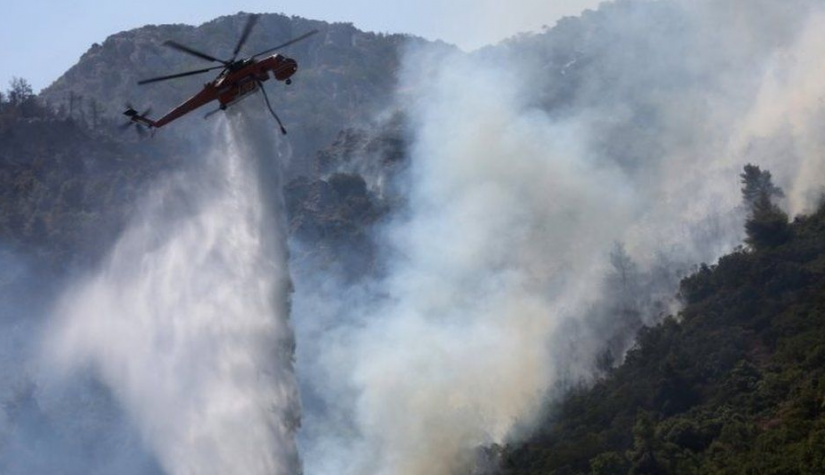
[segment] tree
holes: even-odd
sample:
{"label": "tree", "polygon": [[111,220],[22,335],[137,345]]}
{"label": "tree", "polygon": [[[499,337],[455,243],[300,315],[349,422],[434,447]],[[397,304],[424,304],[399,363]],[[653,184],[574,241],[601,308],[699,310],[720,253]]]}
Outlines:
{"label": "tree", "polygon": [[612,266],[615,273],[614,278],[621,295],[621,303],[624,311],[635,310],[635,298],[637,290],[637,280],[638,268],[630,256],[627,252],[623,243],[616,241],[609,257]]}
{"label": "tree", "polygon": [[623,243],[616,241],[610,255],[610,261],[619,278],[623,288],[625,291],[629,290],[630,285],[628,284],[637,271],[636,266],[627,252]]}
{"label": "tree", "polygon": [[633,434],[634,440],[633,447],[627,454],[627,458],[631,463],[630,475],[660,475],[664,471],[659,462],[656,455],[658,451],[659,445],[655,435],[656,422],[651,414],[646,412],[640,412],[633,430]]}
{"label": "tree", "polygon": [[777,186],[772,183],[772,175],[768,170],[763,171],[757,166],[749,164],[744,167],[744,172],[740,175],[743,185],[742,190],[743,200],[748,209],[749,213],[745,226],[747,235],[746,243],[755,249],[760,249],[777,246],[785,242],[788,238],[788,215],[775,204],[774,200],[784,198],[784,192]]}
{"label": "tree", "polygon": [[743,172],[740,176],[743,187],[741,188],[744,203],[751,209],[762,196],[767,196],[769,200],[780,199],[785,197],[784,192],[772,183],[772,175],[768,170],[762,171],[759,166],[751,164],[746,164]]}
{"label": "tree", "polygon": [[788,220],[788,215],[776,205],[772,203],[767,195],[763,194],[755,202],[749,218],[746,222],[745,227],[747,235],[746,242],[755,249],[762,249],[777,246],[787,241],[789,237]]}
{"label": "tree", "polygon": [[103,110],[99,102],[94,98],[88,98],[88,107],[91,119],[91,126],[94,130],[98,127]]}
{"label": "tree", "polygon": [[643,324],[640,296],[640,273],[638,267],[627,252],[624,245],[617,241],[609,255],[609,259],[612,269],[606,277],[604,296],[607,312],[599,323],[600,330],[610,335],[607,341],[606,353],[599,359],[600,369],[606,370],[613,366],[616,358],[624,354],[632,344],[636,332]]}
{"label": "tree", "polygon": [[37,101],[37,99],[29,82],[22,78],[15,77],[11,80],[9,89],[7,93],[8,106],[14,109],[21,117],[34,117],[40,115],[43,111]]}
{"label": "tree", "polygon": [[591,475],[623,475],[627,473],[630,468],[630,465],[626,458],[621,454],[617,452],[606,452],[597,456],[590,461],[591,471]]}
{"label": "tree", "polygon": [[28,101],[32,100],[34,96],[33,90],[30,84],[23,78],[14,77],[11,81],[8,93],[9,103],[15,107],[19,107]]}
{"label": "tree", "polygon": [[69,91],[68,104],[69,118],[74,120],[74,114],[76,109],[76,105],[78,101],[77,95],[73,91]]}
{"label": "tree", "polygon": [[82,106],[86,97],[80,94],[76,94],[72,93],[72,98],[74,99],[73,108],[72,110],[77,112],[78,116],[77,120],[82,124],[85,125],[87,124],[86,109]]}

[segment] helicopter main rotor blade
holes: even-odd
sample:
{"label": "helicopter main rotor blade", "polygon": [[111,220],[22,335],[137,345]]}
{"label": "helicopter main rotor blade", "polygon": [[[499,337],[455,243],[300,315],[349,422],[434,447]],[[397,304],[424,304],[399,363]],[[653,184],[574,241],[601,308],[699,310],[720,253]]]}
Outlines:
{"label": "helicopter main rotor blade", "polygon": [[248,18],[241,35],[236,46],[233,53],[233,57],[230,62],[234,61],[243,47],[256,24],[260,16],[256,14],[251,14]]}
{"label": "helicopter main rotor blade", "polygon": [[163,43],[166,46],[185,53],[198,57],[205,60],[215,62],[219,62],[225,65],[229,65],[229,62],[219,59],[207,54],[193,49],[189,47],[176,42],[171,40],[169,40]]}
{"label": "helicopter main rotor blade", "polygon": [[286,47],[310,37],[318,33],[320,31],[316,29],[297,37],[277,46],[258,53],[252,56],[253,58],[275,51]]}
{"label": "helicopter main rotor blade", "polygon": [[137,83],[139,85],[143,85],[156,82],[199,74],[219,69],[223,69],[225,66],[219,66],[198,70],[158,77],[142,80]]}

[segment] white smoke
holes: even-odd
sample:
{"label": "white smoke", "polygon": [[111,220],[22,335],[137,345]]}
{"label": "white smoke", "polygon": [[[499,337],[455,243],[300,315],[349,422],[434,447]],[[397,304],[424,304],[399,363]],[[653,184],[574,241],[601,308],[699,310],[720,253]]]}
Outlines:
{"label": "white smoke", "polygon": [[293,436],[299,424],[299,402],[292,368],[294,344],[289,319],[291,284],[288,272],[279,156],[273,144],[256,137],[272,137],[271,130],[256,130],[256,121],[233,116],[217,126],[214,149],[190,169],[167,179],[152,192],[101,268],[64,293],[46,338],[44,360],[64,374],[89,368],[106,384],[134,422],[166,473],[173,475],[242,473],[252,475],[293,475],[301,471]]}
{"label": "white smoke", "polygon": [[[302,445],[309,475],[446,475],[472,469],[481,447],[518,438],[564,388],[594,379],[597,359],[619,324],[604,301],[610,290],[608,253],[621,241],[643,274],[667,266],[663,280],[639,291],[672,295],[680,268],[713,260],[742,241],[738,174],[747,161],[769,168],[787,193],[790,212],[807,211],[819,198],[825,178],[822,134],[825,88],[821,58],[825,19],[811,1],[674,0],[658,2],[620,0],[581,20],[567,19],[555,30],[470,56],[430,49],[408,51],[402,73],[398,105],[410,116],[410,164],[396,179],[406,202],[376,233],[380,275],[354,286],[318,269],[304,269],[297,295],[299,366],[309,412]],[[288,318],[290,285],[287,271],[279,165],[271,144],[257,141],[256,121],[220,125],[215,151],[199,169],[171,177],[156,189],[101,269],[66,292],[46,341],[46,361],[64,371],[93,370],[137,425],[144,440],[169,475],[222,473],[293,474],[301,471],[293,436],[298,424],[298,401],[292,369],[293,340]],[[653,324],[660,314],[641,316]]]}
{"label": "white smoke", "polygon": [[[327,376],[352,365],[342,384],[353,397],[351,415],[362,442],[333,469],[351,473],[399,474],[454,473],[472,461],[477,447],[503,441],[520,418],[536,416],[549,386],[563,378],[562,368],[552,366],[556,352],[548,340],[561,324],[597,300],[593,285],[599,278],[605,256],[599,250],[608,249],[633,208],[632,193],[622,182],[619,167],[599,163],[578,146],[579,129],[576,123],[555,124],[538,111],[530,111],[521,100],[515,74],[477,67],[473,59],[450,57],[450,67],[431,77],[432,85],[413,112],[417,122],[410,174],[410,211],[387,226],[389,253],[393,255],[388,277],[360,301],[337,310],[359,314],[344,319],[362,324],[341,329],[322,341],[321,371]],[[308,460],[323,459],[329,455],[308,453]],[[590,369],[589,362],[582,361],[580,375]],[[336,442],[323,441],[318,446],[334,446]],[[321,313],[316,307],[306,314]]]}
{"label": "white smoke", "polygon": [[[788,193],[788,209],[793,214],[809,212],[821,201],[825,187],[825,137],[822,132],[825,125],[825,66],[821,59],[825,53],[825,13],[820,8],[814,10],[799,28],[791,46],[777,51],[766,62],[763,80],[748,112],[742,119],[730,146],[733,156],[742,156],[751,153],[760,153],[759,160],[776,175],[780,183],[784,185]],[[760,139],[769,143],[760,150],[753,142]]]}
{"label": "white smoke", "polygon": [[[714,260],[741,242],[743,218],[738,178],[743,165],[751,161],[772,171],[789,195],[788,209],[797,213],[814,205],[825,183],[821,131],[825,85],[819,53],[825,43],[823,17],[805,0],[784,3],[705,0],[698,2],[619,2],[607,5],[578,30],[568,22],[543,37],[472,56],[417,49],[406,55],[400,101],[411,117],[410,167],[399,179],[409,192],[407,208],[396,213],[375,237],[382,251],[382,276],[353,288],[314,270],[296,281],[300,375],[315,400],[307,415],[304,451],[310,475],[445,475],[471,469],[479,447],[509,441],[532,422],[559,388],[593,379],[598,352],[603,351],[610,323],[590,320],[599,310],[609,267],[608,252],[618,240],[647,273],[666,262],[686,267]],[[678,274],[659,283],[675,295]],[[649,324],[662,315],[648,315]]]}

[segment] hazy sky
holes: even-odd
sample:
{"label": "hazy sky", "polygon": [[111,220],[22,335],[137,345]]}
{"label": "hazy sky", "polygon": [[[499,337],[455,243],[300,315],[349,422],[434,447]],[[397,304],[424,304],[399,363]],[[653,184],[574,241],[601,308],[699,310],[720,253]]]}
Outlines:
{"label": "hazy sky", "polygon": [[552,26],[558,18],[568,15],[577,15],[587,8],[595,8],[602,0],[311,0],[289,1],[257,0],[87,0],[62,1],[58,0],[25,0],[12,2],[4,7],[5,21],[0,33],[0,89],[5,90],[12,75],[27,78],[37,90],[48,85],[78,60],[91,44],[102,41],[109,35],[148,24],[175,23],[199,24],[222,15],[233,14],[239,11],[282,13],[327,21],[350,22],[360,29],[372,31],[413,33],[430,39],[441,39],[467,49],[473,49],[523,31],[538,30],[544,25]]}

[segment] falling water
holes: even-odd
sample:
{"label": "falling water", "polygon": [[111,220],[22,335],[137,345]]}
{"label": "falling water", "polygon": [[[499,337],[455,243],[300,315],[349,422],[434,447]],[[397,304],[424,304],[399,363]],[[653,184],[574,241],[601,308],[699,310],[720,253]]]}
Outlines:
{"label": "falling water", "polygon": [[58,365],[58,374],[90,370],[107,385],[138,428],[146,444],[169,475],[242,473],[246,475],[293,475],[301,471],[293,434],[299,425],[299,402],[293,371],[294,338],[289,319],[291,284],[288,271],[281,178],[281,158],[271,130],[258,130],[257,122],[239,115],[215,123],[215,140],[210,152],[194,161],[198,164],[163,181],[150,193],[104,264],[89,277],[64,293],[46,340],[44,358]]}

